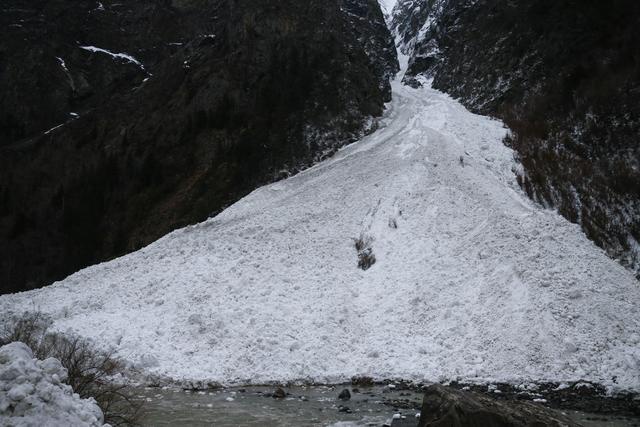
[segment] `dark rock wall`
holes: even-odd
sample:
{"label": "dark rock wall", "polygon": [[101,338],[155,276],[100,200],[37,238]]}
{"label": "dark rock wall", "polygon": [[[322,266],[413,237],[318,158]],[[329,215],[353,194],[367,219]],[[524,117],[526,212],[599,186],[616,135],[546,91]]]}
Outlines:
{"label": "dark rock wall", "polygon": [[430,27],[430,23],[436,23],[444,5],[449,0],[398,0],[393,10],[390,28],[395,36],[398,47],[401,52],[408,55],[412,54],[417,45],[425,45],[431,38],[431,33],[427,36],[426,32]]}
{"label": "dark rock wall", "polygon": [[[390,95],[387,79],[398,66],[378,4],[370,1],[224,0],[147,0],[132,2],[72,2],[68,0],[12,1],[3,2],[0,18],[0,292],[12,292],[49,284],[85,266],[136,250],[174,229],[206,219],[260,185],[294,173],[362,135],[374,125],[370,118],[381,114]],[[140,65],[129,59],[87,50],[80,46],[93,46],[134,57]],[[371,46],[387,46],[387,55],[371,56]]]}
{"label": "dark rock wall", "polygon": [[[391,89],[390,82],[395,76],[399,70],[396,49],[394,45],[394,39],[385,22],[384,16],[377,0],[343,0],[342,6],[348,20],[356,38],[373,65],[375,74],[381,77],[379,89],[384,93],[387,101],[391,101]],[[377,35],[372,38],[372,34]]]}
{"label": "dark rock wall", "polygon": [[[506,142],[516,150],[525,172],[519,177],[520,184],[532,198],[546,206],[555,208],[568,219],[581,225],[587,235],[610,254],[638,273],[640,269],[640,34],[636,29],[640,19],[640,3],[628,0],[608,2],[571,0],[559,2],[550,0],[517,1],[505,0],[448,0],[440,12],[434,12],[435,19],[424,37],[411,46],[412,57],[406,82],[417,85],[419,76],[434,77],[433,86],[459,98],[470,110],[502,118],[513,132]],[[408,31],[410,38],[421,24],[420,18]],[[396,22],[409,22],[411,18],[396,15]],[[422,16],[431,2],[424,0]]]}

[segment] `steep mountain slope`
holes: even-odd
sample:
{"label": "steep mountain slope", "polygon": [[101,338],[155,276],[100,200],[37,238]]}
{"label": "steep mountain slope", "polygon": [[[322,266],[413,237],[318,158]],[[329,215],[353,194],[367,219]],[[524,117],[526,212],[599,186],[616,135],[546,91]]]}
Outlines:
{"label": "steep mountain slope", "polygon": [[377,2],[370,0],[293,1],[207,0],[163,0],[83,2],[11,0],[2,4],[0,31],[0,293],[46,285],[85,266],[136,250],[176,228],[202,221],[257,187],[295,172],[328,155],[372,129],[390,95],[388,79],[398,68],[392,41]]}
{"label": "steep mountain slope", "polygon": [[452,95],[473,111],[502,118],[513,132],[506,142],[517,151],[524,168],[519,181],[529,195],[544,206],[553,207],[569,220],[579,224],[591,239],[640,275],[640,143],[640,36],[636,28],[640,18],[640,3],[629,0],[610,2],[585,1],[437,0],[403,0],[396,6],[393,26],[405,53],[411,55],[406,82],[415,85],[432,78],[433,86]]}
{"label": "steep mountain slope", "polygon": [[[432,25],[436,23],[443,11],[444,6],[449,4],[449,0],[398,0],[391,12],[390,27],[396,38],[399,50],[406,55],[412,54],[418,45],[427,45],[433,37],[433,30]],[[419,56],[416,55],[411,58],[413,63],[418,61]],[[411,70],[408,70],[410,75],[412,75]]]}
{"label": "steep mountain slope", "polygon": [[0,312],[6,315],[39,308],[53,318],[55,328],[93,338],[98,345],[109,347],[147,374],[205,385],[209,382],[238,383],[298,380],[340,382],[356,375],[426,380],[461,379],[475,381],[539,381],[592,380],[614,388],[640,389],[640,288],[632,274],[591,242],[572,224],[553,211],[540,209],[519,188],[514,173],[513,152],[501,142],[506,132],[501,122],[472,114],[446,95],[428,88],[414,89],[395,83],[393,101],[377,132],[339,151],[335,156],[291,178],[258,189],[206,222],[174,232],[141,250],[111,262],[87,268],[54,285],[34,291],[0,297]]}

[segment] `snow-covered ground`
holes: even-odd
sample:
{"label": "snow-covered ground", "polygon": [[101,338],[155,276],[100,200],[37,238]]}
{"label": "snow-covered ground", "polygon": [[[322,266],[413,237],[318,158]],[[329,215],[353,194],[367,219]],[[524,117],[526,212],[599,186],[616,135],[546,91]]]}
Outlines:
{"label": "snow-covered ground", "polygon": [[379,3],[383,11],[383,13],[387,14],[391,14],[392,11],[397,2],[397,0],[379,0]]}
{"label": "snow-covered ground", "polygon": [[[297,380],[339,382],[357,375],[433,381],[449,379],[508,382],[590,380],[614,387],[640,390],[640,286],[631,274],[583,236],[579,228],[552,211],[540,209],[523,194],[515,183],[513,153],[500,142],[506,131],[500,122],[470,113],[449,97],[430,88],[414,89],[395,83],[393,100],[377,132],[340,151],[335,157],[289,179],[259,189],[207,222],[172,233],[144,249],[114,261],[87,268],[48,288],[0,298],[0,313],[38,309],[52,315],[57,329],[73,331],[117,350],[117,354],[149,373],[177,379],[240,383]],[[355,239],[368,240],[377,261],[368,271],[359,270]]]}
{"label": "snow-covered ground", "polygon": [[0,425],[5,426],[20,427],[47,426],[51,427],[84,426],[103,426],[103,413],[93,400],[81,399],[69,386],[62,383],[66,378],[67,373],[58,360],[51,358],[41,361],[34,359],[31,350],[24,344],[17,342],[0,347]]}

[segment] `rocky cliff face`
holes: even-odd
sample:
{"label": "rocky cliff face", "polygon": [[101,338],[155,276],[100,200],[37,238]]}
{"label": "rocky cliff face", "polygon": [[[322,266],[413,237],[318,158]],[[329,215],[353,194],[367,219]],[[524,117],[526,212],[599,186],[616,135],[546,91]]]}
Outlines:
{"label": "rocky cliff face", "polygon": [[390,95],[388,79],[398,69],[395,52],[377,2],[366,0],[297,1],[211,0],[145,0],[133,2],[72,2],[68,0],[4,1],[0,18],[0,278],[2,293],[45,285],[80,268],[140,248],[172,230],[207,218],[262,184],[294,173],[372,129]]}
{"label": "rocky cliff face", "polygon": [[374,75],[379,76],[379,89],[384,93],[385,99],[391,100],[391,89],[390,82],[395,76],[399,70],[396,49],[394,45],[394,39],[388,28],[378,0],[343,0],[342,8],[358,42],[372,63]]}
{"label": "rocky cliff face", "polygon": [[[431,33],[432,25],[436,24],[443,11],[443,7],[447,2],[447,0],[400,0],[396,4],[391,14],[391,19],[390,26],[395,36],[400,51],[406,55],[411,55],[416,49],[417,45],[427,45],[433,38],[433,34]],[[412,59],[414,62],[418,56],[416,55]]]}
{"label": "rocky cliff face", "polygon": [[531,1],[489,0],[403,0],[395,9],[393,28],[400,37],[402,50],[411,55],[406,82],[415,86],[433,78],[433,86],[459,98],[470,110],[502,118],[513,132],[506,142],[517,151],[524,170],[519,172],[520,183],[530,196],[544,205],[558,209],[566,218],[581,225],[587,235],[611,255],[640,273],[640,108],[640,36],[635,27],[640,18],[640,4],[632,1],[600,2],[535,0]]}

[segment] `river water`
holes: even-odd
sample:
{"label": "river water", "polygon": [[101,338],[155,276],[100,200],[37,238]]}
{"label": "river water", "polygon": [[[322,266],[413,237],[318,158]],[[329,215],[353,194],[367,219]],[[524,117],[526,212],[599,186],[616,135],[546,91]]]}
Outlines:
{"label": "river water", "polygon": [[[395,413],[404,418],[402,426],[415,426],[422,396],[415,392],[379,386],[356,389],[345,387],[352,391],[350,401],[338,400],[338,395],[345,386],[286,387],[287,397],[281,400],[271,397],[275,387],[251,387],[204,391],[189,391],[167,388],[139,388],[135,391],[137,399],[144,403],[141,422],[143,426],[170,426],[267,427],[292,426],[300,427],[333,426],[338,427],[361,426],[382,426],[386,423],[390,424]],[[617,416],[604,416],[571,411],[564,413],[586,427],[640,427],[640,419]]]}

